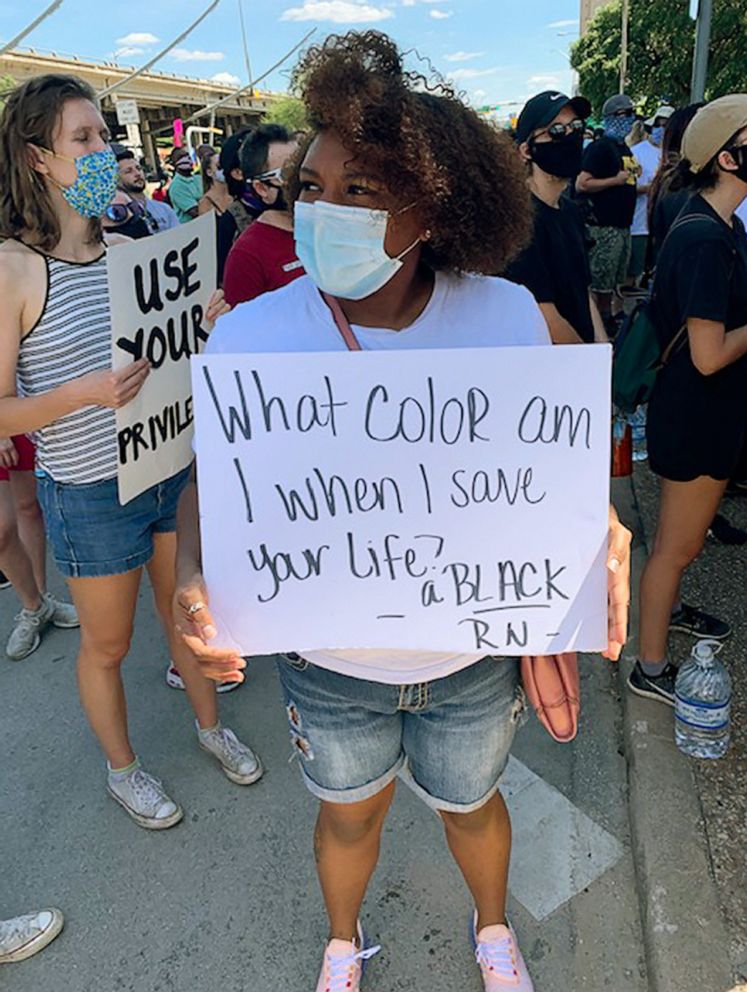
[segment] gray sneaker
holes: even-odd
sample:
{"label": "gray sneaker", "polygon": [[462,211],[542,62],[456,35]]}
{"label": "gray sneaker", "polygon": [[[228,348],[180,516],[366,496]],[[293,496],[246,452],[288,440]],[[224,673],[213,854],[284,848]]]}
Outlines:
{"label": "gray sneaker", "polygon": [[184,810],[169,797],[160,781],[143,770],[139,765],[123,779],[116,779],[109,773],[107,792],[110,796],[123,807],[135,822],[146,829],[156,830],[167,829],[177,824],[183,818]]}
{"label": "gray sneaker", "polygon": [[46,909],[33,914],[25,915],[7,920],[0,920],[0,963],[10,963],[19,962],[34,955],[48,945],[62,930],[64,922],[63,914],[58,909]]}
{"label": "gray sneaker", "polygon": [[263,775],[263,767],[257,755],[249,746],[242,743],[230,729],[220,725],[209,733],[198,732],[199,745],[218,760],[226,777],[236,784],[249,785],[257,781]]}
{"label": "gray sneaker", "polygon": [[6,651],[8,657],[12,660],[16,661],[24,659],[36,650],[41,642],[42,633],[53,621],[56,605],[52,598],[44,595],[40,607],[34,611],[23,608],[15,618],[16,624],[7,642]]}
{"label": "gray sneaker", "polygon": [[45,598],[49,599],[54,605],[54,612],[52,618],[52,623],[56,628],[67,629],[71,629],[79,627],[80,623],[75,605],[60,601],[49,594],[45,594]]}

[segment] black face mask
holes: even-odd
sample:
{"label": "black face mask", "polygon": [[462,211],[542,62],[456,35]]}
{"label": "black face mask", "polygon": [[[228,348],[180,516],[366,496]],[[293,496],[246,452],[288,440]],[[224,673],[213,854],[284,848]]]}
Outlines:
{"label": "black face mask", "polygon": [[572,178],[580,172],[583,149],[583,135],[567,135],[566,137],[547,142],[538,143],[534,142],[530,144],[530,152],[532,160],[541,170],[553,176],[561,178]]}
{"label": "black face mask", "polygon": [[747,146],[736,146],[729,150],[735,161],[738,162],[738,168],[735,170],[722,168],[722,170],[739,178],[742,182],[747,183]]}
{"label": "black face mask", "polygon": [[133,218],[112,230],[134,239],[138,239],[149,236],[151,232],[145,220],[141,218]]}
{"label": "black face mask", "polygon": [[270,183],[266,183],[271,188],[277,190],[277,196],[273,204],[268,204],[263,201],[263,209],[268,210],[287,211],[288,205],[284,195],[284,188],[275,186]]}

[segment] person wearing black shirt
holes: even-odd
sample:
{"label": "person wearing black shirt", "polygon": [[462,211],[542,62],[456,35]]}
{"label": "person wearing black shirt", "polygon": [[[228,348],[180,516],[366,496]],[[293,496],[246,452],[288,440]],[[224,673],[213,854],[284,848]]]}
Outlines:
{"label": "person wearing black shirt", "polygon": [[633,127],[635,116],[632,100],[623,93],[607,99],[603,107],[604,135],[586,148],[576,186],[577,193],[588,198],[590,213],[589,235],[593,243],[590,254],[592,287],[598,307],[606,325],[614,332],[613,309],[613,295],[627,277],[631,248],[631,228],[637,199],[637,179],[640,169],[625,139]]}
{"label": "person wearing black shirt", "polygon": [[603,324],[589,291],[591,279],[584,224],[576,203],[563,195],[571,179],[578,174],[581,165],[585,120],[592,109],[587,99],[579,96],[572,99],[556,91],[545,91],[532,98],[520,113],[515,136],[520,154],[526,163],[534,211],[534,229],[531,243],[504,273],[507,278],[525,286],[532,292],[546,320],[554,343],[577,343],[607,340]]}
{"label": "person wearing black shirt", "polygon": [[246,183],[240,162],[240,148],[251,129],[246,128],[228,138],[221,148],[219,156],[219,167],[223,173],[232,201],[228,208],[218,219],[217,236],[217,285],[222,286],[225,264],[232,245],[240,235],[262,212],[262,203]]}
{"label": "person wearing black shirt", "polygon": [[652,295],[653,314],[662,349],[682,336],[656,378],[648,410],[648,448],[651,467],[661,478],[660,509],[654,548],[641,579],[640,657],[628,681],[632,691],[673,705],[676,670],[667,660],[668,629],[721,640],[730,634],[729,625],[678,600],[682,573],[701,551],[706,535],[742,451],[747,427],[747,234],[735,211],[747,196],[747,94],[735,94],[713,101],[697,113],[683,135],[681,169],[687,171],[694,193],[668,234],[660,253]]}

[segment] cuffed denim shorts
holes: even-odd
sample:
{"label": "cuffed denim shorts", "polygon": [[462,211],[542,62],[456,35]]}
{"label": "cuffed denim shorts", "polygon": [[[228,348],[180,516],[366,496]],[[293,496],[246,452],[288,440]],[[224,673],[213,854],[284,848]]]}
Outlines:
{"label": "cuffed denim shorts", "polygon": [[294,754],[298,756],[305,784],[317,798],[332,803],[351,804],[376,796],[399,775],[431,809],[465,814],[480,808],[495,794],[526,704],[520,681],[518,658],[485,658],[450,676],[427,683],[397,686],[356,679],[315,666],[295,655],[279,656],[278,664]]}
{"label": "cuffed denim shorts", "polygon": [[56,483],[43,469],[36,472],[38,495],[54,560],[61,573],[68,578],[100,577],[121,574],[142,566],[150,560],[154,552],[153,534],[175,532],[177,503],[190,474],[189,467],[169,479],[152,487],[123,506],[119,504],[117,478],[81,485]]}

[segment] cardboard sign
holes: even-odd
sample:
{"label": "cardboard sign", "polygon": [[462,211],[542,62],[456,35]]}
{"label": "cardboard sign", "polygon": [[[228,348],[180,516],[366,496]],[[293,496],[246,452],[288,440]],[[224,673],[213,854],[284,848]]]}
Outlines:
{"label": "cardboard sign", "polygon": [[204,573],[223,644],[238,647],[245,654],[348,648],[406,649],[519,655],[605,649],[607,642],[606,566],[609,502],[611,349],[607,346],[582,346],[200,356],[192,361]]}
{"label": "cardboard sign", "polygon": [[203,319],[216,282],[215,220],[212,212],[175,229],[110,248],[108,265],[112,320],[112,367],[117,370],[144,356],[150,360],[152,370],[136,399],[116,411],[119,499],[122,506],[141,493],[185,468],[192,459],[193,418],[189,364],[190,356],[199,352],[208,338]]}

